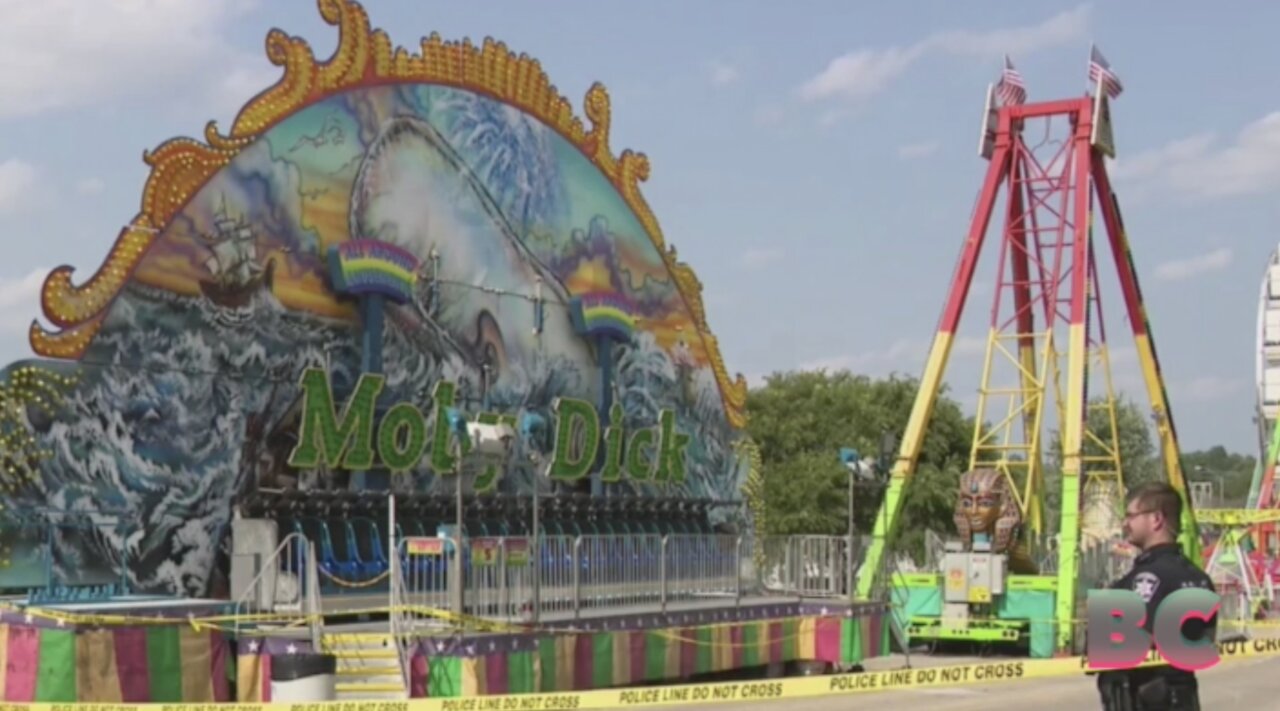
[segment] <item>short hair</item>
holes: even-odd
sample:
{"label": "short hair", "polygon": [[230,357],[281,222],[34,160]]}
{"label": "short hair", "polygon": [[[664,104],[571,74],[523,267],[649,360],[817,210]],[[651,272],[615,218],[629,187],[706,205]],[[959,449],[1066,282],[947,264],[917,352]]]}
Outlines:
{"label": "short hair", "polygon": [[1181,496],[1177,490],[1168,483],[1160,482],[1150,482],[1141,485],[1131,491],[1127,498],[1130,503],[1137,502],[1144,509],[1150,511],[1157,511],[1162,514],[1170,530],[1176,535],[1180,532],[1181,517],[1183,504]]}

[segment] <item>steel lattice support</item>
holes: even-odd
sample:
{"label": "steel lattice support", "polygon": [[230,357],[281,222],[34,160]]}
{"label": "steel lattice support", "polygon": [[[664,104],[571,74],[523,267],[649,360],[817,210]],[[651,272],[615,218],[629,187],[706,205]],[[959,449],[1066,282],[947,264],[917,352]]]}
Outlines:
{"label": "steel lattice support", "polygon": [[[886,544],[893,537],[908,483],[914,471],[998,197],[1006,196],[1006,212],[999,245],[998,268],[970,464],[998,469],[1010,477],[1024,514],[1026,544],[1033,544],[1043,528],[1046,404],[1052,392],[1061,448],[1061,493],[1056,580],[1057,647],[1071,647],[1078,595],[1079,549],[1085,526],[1092,521],[1091,540],[1118,532],[1118,504],[1123,491],[1115,410],[1093,239],[1094,200],[1096,196],[1155,418],[1167,477],[1186,500],[1183,541],[1189,552],[1198,556],[1198,535],[1177,452],[1177,441],[1132,259],[1094,125],[1095,109],[1109,117],[1104,96],[991,108],[989,165],[901,445],[858,583],[858,596],[866,600],[881,583]],[[1045,161],[1030,144],[1027,125],[1068,125],[1070,132]],[[1101,433],[1089,430],[1089,408],[1100,408]],[[1090,372],[1103,397],[1090,403]],[[1096,508],[1085,511],[1086,495]],[[1103,133],[1109,143],[1109,119]]]}
{"label": "steel lattice support", "polygon": [[1221,585],[1235,582],[1240,585],[1248,601],[1248,619],[1257,613],[1262,602],[1271,602],[1270,570],[1255,571],[1247,553],[1251,530],[1255,531],[1265,527],[1274,527],[1280,520],[1280,509],[1201,509],[1196,512],[1197,520],[1202,524],[1220,529],[1220,534],[1205,569],[1215,583]]}
{"label": "steel lattice support", "polygon": [[[1277,421],[1265,459],[1258,463],[1263,472],[1252,505],[1255,509],[1265,511],[1280,508],[1280,503],[1276,499],[1274,487],[1278,456],[1280,458],[1280,421]],[[1268,555],[1274,555],[1277,549],[1277,527],[1275,522],[1269,521],[1257,527],[1252,533],[1250,540],[1254,548]]]}

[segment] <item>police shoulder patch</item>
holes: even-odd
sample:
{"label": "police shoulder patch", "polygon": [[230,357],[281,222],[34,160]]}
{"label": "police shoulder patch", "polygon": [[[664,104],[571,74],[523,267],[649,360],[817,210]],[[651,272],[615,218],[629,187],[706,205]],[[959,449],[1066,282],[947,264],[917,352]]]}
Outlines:
{"label": "police shoulder patch", "polygon": [[1160,585],[1160,579],[1155,574],[1145,571],[1139,573],[1134,577],[1133,584],[1133,590],[1142,598],[1144,602],[1149,602],[1155,594]]}

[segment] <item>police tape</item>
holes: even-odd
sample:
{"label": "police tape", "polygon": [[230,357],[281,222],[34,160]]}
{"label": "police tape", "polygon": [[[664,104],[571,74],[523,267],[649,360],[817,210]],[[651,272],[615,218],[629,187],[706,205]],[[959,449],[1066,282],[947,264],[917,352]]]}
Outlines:
{"label": "police tape", "polygon": [[[0,703],[0,711],[529,711],[584,710],[676,706],[761,701],[885,692],[1077,676],[1091,672],[1083,655],[1050,659],[1012,659],[978,663],[768,680],[582,691],[400,700],[238,703]],[[1259,639],[1217,643],[1220,659],[1225,663],[1280,655],[1280,639]],[[1141,666],[1152,666],[1162,663],[1154,651]]]}

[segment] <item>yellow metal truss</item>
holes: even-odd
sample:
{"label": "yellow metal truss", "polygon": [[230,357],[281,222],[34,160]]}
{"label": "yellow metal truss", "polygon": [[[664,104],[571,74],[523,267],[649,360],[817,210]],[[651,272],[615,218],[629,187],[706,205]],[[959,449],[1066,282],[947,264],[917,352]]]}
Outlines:
{"label": "yellow metal truss", "polygon": [[[1104,343],[1089,349],[1090,370],[1102,373],[1104,384],[1104,397],[1088,403],[1082,450],[1082,463],[1084,479],[1082,490],[1085,502],[1091,501],[1101,510],[1084,513],[1093,517],[1104,516],[1100,523],[1107,528],[1090,532],[1097,538],[1119,533],[1118,526],[1122,510],[1125,489],[1120,446],[1117,401],[1111,372],[1109,351]],[[1096,432],[1094,427],[1095,419],[1091,415],[1096,412],[1101,413],[1103,433]],[[1086,526],[1093,518],[1081,520],[1082,529]]]}
{"label": "yellow metal truss", "polygon": [[[1006,475],[1022,512],[1029,544],[1033,547],[1045,530],[1045,424],[1047,399],[1052,396],[1059,426],[1065,421],[1066,399],[1061,378],[1069,353],[1056,350],[1053,328],[1030,334],[990,332],[987,339],[969,464],[971,468],[993,468]],[[1087,355],[1092,382],[1101,375],[1103,397],[1088,400],[1081,452],[1082,494],[1081,506],[1090,501],[1105,508],[1079,520],[1082,530],[1089,521],[1118,521],[1124,489],[1120,447],[1117,402],[1108,350],[1105,343],[1090,344]],[[1117,529],[1089,531],[1094,539],[1117,533]]]}
{"label": "yellow metal truss", "polygon": [[[1036,334],[1003,333],[993,330],[989,333],[980,384],[969,468],[992,468],[1004,473],[1016,497],[1030,538],[1037,540],[1044,528],[1042,443],[1041,436],[1047,382],[1057,368],[1052,328]],[[1016,374],[1016,384],[993,384],[993,378],[999,378],[1004,371],[997,363],[1011,364]],[[988,424],[994,413],[1001,413],[995,421]]]}

